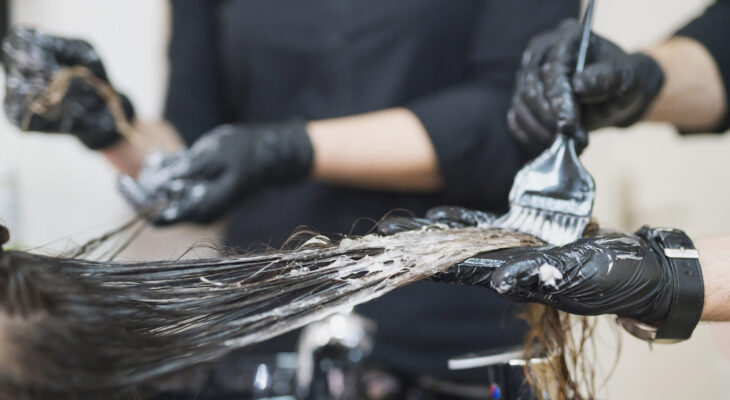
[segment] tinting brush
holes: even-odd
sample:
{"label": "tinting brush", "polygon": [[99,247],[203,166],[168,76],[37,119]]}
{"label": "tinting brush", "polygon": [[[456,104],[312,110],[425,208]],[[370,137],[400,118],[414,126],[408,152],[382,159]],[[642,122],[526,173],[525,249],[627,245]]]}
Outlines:
{"label": "tinting brush", "polygon": [[[592,177],[580,162],[575,147],[575,139],[559,133],[552,146],[520,170],[516,176],[509,196],[510,206],[509,212],[495,222],[496,226],[533,235],[551,244],[558,245],[567,244],[580,238],[591,217],[595,193],[595,184]],[[584,66],[589,42],[595,0],[590,0],[583,21],[583,28],[576,71],[581,72]],[[577,134],[586,135],[579,126]]]}

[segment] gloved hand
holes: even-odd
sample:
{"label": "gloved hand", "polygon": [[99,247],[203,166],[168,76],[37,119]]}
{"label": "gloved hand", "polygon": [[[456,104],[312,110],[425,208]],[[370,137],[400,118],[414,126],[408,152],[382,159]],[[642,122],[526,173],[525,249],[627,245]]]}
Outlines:
{"label": "gloved hand", "polygon": [[[592,35],[588,51],[585,69],[580,73],[575,73],[581,35],[581,26],[576,20],[569,20],[562,23],[557,30],[539,35],[530,42],[523,56],[508,117],[509,126],[514,136],[526,150],[535,155],[550,145],[558,132],[573,137],[581,126],[588,131],[610,126],[626,127],[640,120],[644,115],[658,94],[664,82],[664,74],[658,62],[643,53],[628,54],[610,41],[597,35]],[[577,148],[581,149],[587,145],[587,137],[576,137]]]}
{"label": "gloved hand", "polygon": [[189,149],[172,156],[156,153],[148,156],[136,181],[128,176],[121,176],[117,186],[126,199],[138,210],[142,211],[152,223],[159,225],[167,225],[179,222],[210,223],[222,216],[245,196],[267,185],[292,183],[309,177],[313,161],[313,149],[303,122],[252,125],[244,124],[220,126],[205,134]]}
{"label": "gloved hand", "polygon": [[[493,289],[514,301],[523,302],[540,302],[569,313],[585,315],[611,314],[634,319],[649,324],[655,324],[665,319],[671,307],[674,273],[663,256],[650,248],[648,242],[653,233],[650,228],[644,228],[634,235],[616,232],[606,233],[599,237],[585,238],[562,247],[541,246],[505,249],[481,254],[466,260],[431,278],[444,283],[482,286]],[[436,224],[442,224],[454,228],[484,224],[489,225],[495,218],[489,214],[456,207],[438,207],[428,212],[426,218],[391,217],[379,224],[381,233],[390,234]]]}
{"label": "gloved hand", "polygon": [[[443,226],[451,228],[458,228],[482,226],[489,226],[497,219],[496,215],[476,210],[452,206],[439,206],[428,210],[424,218],[397,216],[388,217],[378,224],[378,233],[385,235],[391,235],[399,232],[425,228],[431,226]],[[525,247],[499,250],[480,254],[455,265],[443,272],[432,276],[431,280],[445,283],[484,286],[489,286],[489,281],[493,271],[508,261],[517,257],[546,247]]]}
{"label": "gloved hand", "polygon": [[421,218],[401,216],[390,216],[386,218],[378,224],[378,232],[383,235],[391,235],[400,232],[418,229],[433,225],[437,225],[446,226],[450,228],[455,228],[472,227],[482,225],[487,226],[494,222],[497,217],[493,214],[461,207],[451,206],[440,206],[429,209],[425,217]]}
{"label": "gloved hand", "polygon": [[514,300],[539,302],[570,313],[584,315],[615,314],[649,324],[658,324],[666,319],[672,306],[673,281],[683,277],[676,277],[665,256],[652,249],[649,244],[652,234],[651,229],[644,228],[635,234],[613,233],[600,237],[581,239],[565,246],[536,251],[516,257],[494,271],[490,279],[490,286],[500,293]]}
{"label": "gloved hand", "polygon": [[[6,74],[6,93],[4,101],[5,112],[10,122],[24,130],[52,133],[65,133],[75,135],[90,149],[100,149],[112,145],[121,137],[111,111],[106,102],[88,81],[79,77],[72,78],[66,91],[61,99],[57,111],[38,114],[29,109],[30,103],[40,95],[52,83],[55,73],[70,67],[83,66],[92,72],[94,76],[104,82],[109,83],[104,67],[98,55],[91,45],[84,41],[75,39],[67,39],[40,33],[33,29],[18,27],[10,32],[3,42],[3,63]],[[126,119],[130,122],[134,117],[134,110],[128,99],[119,94]]]}

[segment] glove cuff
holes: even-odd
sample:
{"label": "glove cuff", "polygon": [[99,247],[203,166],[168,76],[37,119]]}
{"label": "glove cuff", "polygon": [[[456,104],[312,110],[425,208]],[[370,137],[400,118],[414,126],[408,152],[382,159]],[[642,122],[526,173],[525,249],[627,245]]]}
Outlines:
{"label": "glove cuff", "polygon": [[287,184],[306,179],[310,176],[313,164],[314,156],[314,151],[306,127],[306,122],[302,121],[295,121],[275,125],[273,131],[278,137],[270,142],[274,147],[271,154],[277,154],[272,161],[270,177],[272,181],[282,184]]}
{"label": "glove cuff", "polygon": [[666,269],[669,280],[670,303],[668,313],[659,323],[653,323],[657,327],[654,340],[685,340],[689,338],[700,320],[704,301],[704,287],[702,273],[699,261],[699,255],[690,238],[681,230],[666,228],[654,228],[644,227],[636,234],[646,240],[651,250],[657,257],[662,265]]}

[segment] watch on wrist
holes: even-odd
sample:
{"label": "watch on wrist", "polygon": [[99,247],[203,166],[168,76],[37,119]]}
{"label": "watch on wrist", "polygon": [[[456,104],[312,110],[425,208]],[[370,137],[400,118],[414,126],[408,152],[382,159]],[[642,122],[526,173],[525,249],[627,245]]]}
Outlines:
{"label": "watch on wrist", "polygon": [[632,335],[643,340],[658,343],[676,343],[690,338],[701,317],[704,300],[704,284],[699,259],[699,253],[694,246],[690,238],[681,230],[670,228],[654,228],[644,227],[636,233],[646,240],[651,248],[666,264],[671,269],[672,299],[668,316],[660,325],[654,326],[628,318],[618,318],[619,323]]}

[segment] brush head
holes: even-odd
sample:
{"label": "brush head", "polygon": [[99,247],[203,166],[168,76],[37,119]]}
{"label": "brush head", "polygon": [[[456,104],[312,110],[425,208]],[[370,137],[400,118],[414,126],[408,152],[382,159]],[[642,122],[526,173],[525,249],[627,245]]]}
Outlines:
{"label": "brush head", "polygon": [[581,237],[590,220],[590,216],[580,216],[533,208],[529,208],[518,206],[513,206],[510,211],[500,223],[499,227],[517,231],[535,236],[550,244],[557,245],[563,245],[574,241]]}
{"label": "brush head", "polygon": [[534,235],[551,244],[562,245],[578,239],[590,220],[595,196],[595,184],[593,178],[581,164],[575,149],[574,140],[561,134],[556,139],[552,146],[520,170],[516,176],[510,195],[510,211],[494,223],[496,226]]}

